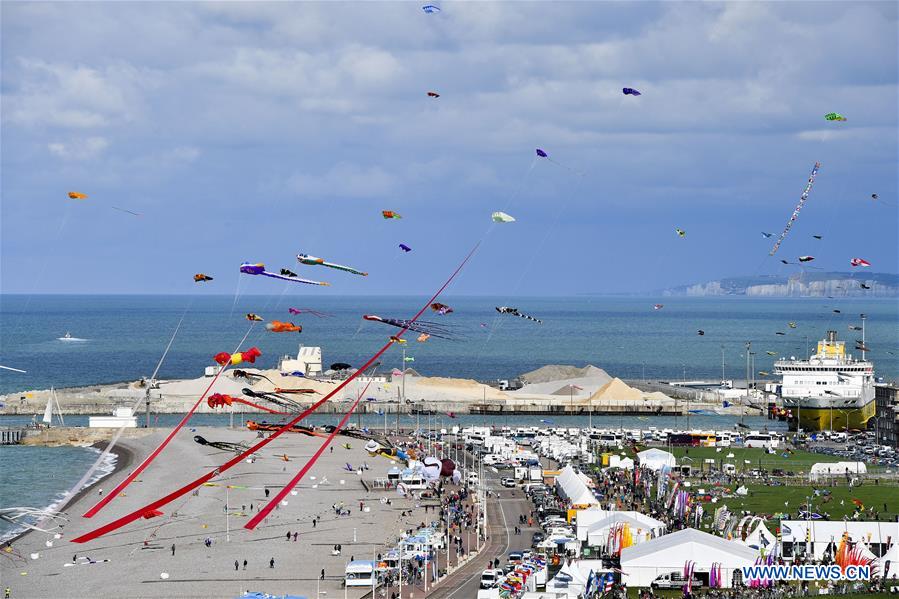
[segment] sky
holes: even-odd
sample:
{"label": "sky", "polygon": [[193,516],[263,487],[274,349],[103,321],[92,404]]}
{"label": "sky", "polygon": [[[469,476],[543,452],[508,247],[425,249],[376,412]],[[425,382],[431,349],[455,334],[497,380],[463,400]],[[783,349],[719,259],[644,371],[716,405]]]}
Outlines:
{"label": "sky", "polygon": [[[850,257],[863,257],[877,273],[899,271],[897,243],[897,4],[893,2],[524,3],[442,2],[438,14],[425,14],[417,3],[2,2],[0,289],[3,293],[187,293],[198,271],[213,276],[204,293],[279,293],[284,284],[237,273],[241,261],[252,261],[331,283],[328,294],[426,294],[440,285],[476,243],[479,250],[451,288],[458,294],[563,295],[646,291],[729,276],[799,272],[778,261],[811,254],[822,269],[848,271]],[[811,196],[775,259],[760,232],[781,233],[817,160],[822,166]],[[366,277],[296,264],[296,253],[308,253],[370,272]],[[517,222],[492,226],[490,215],[501,209]],[[312,294],[321,288],[292,284],[289,293]],[[402,220],[382,220],[381,210],[398,211]],[[86,192],[87,200],[69,200],[67,191]],[[829,112],[844,114],[846,122],[827,122]],[[622,87],[638,88],[642,96],[624,96]],[[552,160],[534,155],[539,146]]]}

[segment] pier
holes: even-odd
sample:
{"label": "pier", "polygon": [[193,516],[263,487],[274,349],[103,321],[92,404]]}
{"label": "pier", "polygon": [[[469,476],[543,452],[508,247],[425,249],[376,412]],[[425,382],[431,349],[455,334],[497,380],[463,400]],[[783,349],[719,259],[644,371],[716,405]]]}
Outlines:
{"label": "pier", "polygon": [[0,430],[0,445],[18,445],[25,436],[25,430],[20,428],[4,428]]}

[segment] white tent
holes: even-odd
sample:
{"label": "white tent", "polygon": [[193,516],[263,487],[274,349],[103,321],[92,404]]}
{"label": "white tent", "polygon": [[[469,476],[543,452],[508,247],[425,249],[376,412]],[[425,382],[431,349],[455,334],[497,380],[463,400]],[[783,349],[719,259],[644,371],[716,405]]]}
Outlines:
{"label": "white tent", "polygon": [[628,587],[648,587],[659,576],[674,572],[682,573],[686,560],[695,561],[695,574],[706,578],[713,563],[721,563],[722,585],[730,589],[733,585],[734,572],[745,566],[754,566],[758,552],[740,543],[726,540],[692,528],[687,528],[623,550],[621,556],[621,568],[626,574],[623,579]]}
{"label": "white tent", "polygon": [[775,547],[776,541],[775,535],[768,530],[764,523],[760,521],[754,530],[747,535],[746,539],[742,542],[748,547],[759,550],[764,550],[766,554],[772,553]]}
{"label": "white tent", "polygon": [[609,457],[609,463],[608,468],[618,468],[622,469],[633,470],[635,463],[633,459],[629,457],[623,457],[614,454]]}
{"label": "white tent", "polygon": [[575,560],[562,566],[558,573],[546,583],[546,593],[567,598],[574,599],[584,596],[587,583],[592,573],[597,574],[604,572],[601,568],[603,562],[596,560]]}
{"label": "white tent", "polygon": [[664,465],[674,469],[676,464],[676,460],[673,454],[656,448],[653,448],[637,453],[640,465],[647,467],[653,470],[661,470]]}
{"label": "white tent", "polygon": [[592,547],[601,547],[605,545],[612,530],[619,524],[628,524],[634,540],[635,545],[646,542],[664,533],[666,527],[663,522],[636,511],[623,511],[621,512],[609,512],[606,517],[592,523],[587,530],[587,544]]}
{"label": "white tent", "polygon": [[562,498],[570,500],[572,505],[580,505],[584,506],[599,505],[599,501],[578,473],[570,466],[565,466],[556,478],[555,483],[556,490]]}
{"label": "white tent", "polygon": [[813,481],[826,479],[832,476],[844,476],[847,474],[867,474],[866,464],[862,462],[832,462],[830,463],[817,463],[812,465],[809,472],[809,479]]}
{"label": "white tent", "polygon": [[582,541],[586,542],[589,529],[595,522],[605,518],[613,512],[596,507],[591,508],[582,510],[576,510],[574,518],[574,522],[576,526],[577,538]]}

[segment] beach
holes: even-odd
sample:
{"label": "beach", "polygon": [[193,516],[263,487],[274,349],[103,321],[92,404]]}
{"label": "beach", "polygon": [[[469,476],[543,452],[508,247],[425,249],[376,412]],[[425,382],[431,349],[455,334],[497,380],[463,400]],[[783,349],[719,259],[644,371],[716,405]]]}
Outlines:
{"label": "beach", "polygon": [[[80,515],[100,498],[99,489],[110,489],[163,438],[164,431],[118,443],[114,452],[120,456],[114,473],[78,494],[63,511],[71,519],[59,539],[45,533],[31,532],[16,539],[0,566],[3,585],[11,587],[14,598],[96,597],[107,595],[112,587],[121,595],[133,597],[234,597],[248,590],[275,593],[314,594],[316,587],[332,596],[342,590],[344,568],[350,559],[375,559],[403,531],[427,521],[423,509],[392,491],[368,491],[363,483],[383,474],[390,465],[386,459],[369,457],[357,440],[335,440],[333,451],[326,451],[289,497],[253,532],[241,527],[266,499],[265,488],[276,493],[319,446],[323,439],[288,434],[264,449],[254,464],[242,463],[207,485],[161,509],[165,515],[140,521],[84,545],[71,543],[67,540],[137,509],[230,458],[232,454],[195,443],[194,434],[211,440],[239,443],[256,438],[254,433],[244,430],[185,428],[147,470],[121,495],[90,521]],[[361,475],[345,470],[346,463],[358,468],[367,463],[370,468]],[[336,516],[333,506],[342,505],[350,514]],[[361,597],[365,591],[349,589],[348,596]],[[341,555],[331,555],[335,544],[342,545]],[[297,540],[286,540],[287,533],[297,533]],[[326,578],[319,580],[323,568]]]}

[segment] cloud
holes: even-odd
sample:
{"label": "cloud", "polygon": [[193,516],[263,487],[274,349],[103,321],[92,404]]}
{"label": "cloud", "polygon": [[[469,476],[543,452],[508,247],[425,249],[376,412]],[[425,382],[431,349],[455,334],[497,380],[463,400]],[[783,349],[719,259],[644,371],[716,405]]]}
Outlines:
{"label": "cloud", "polygon": [[298,173],[291,176],[287,181],[286,187],[293,193],[310,199],[331,198],[378,198],[388,196],[396,187],[396,178],[378,166],[368,167],[346,163],[338,163],[322,174]]}
{"label": "cloud", "polygon": [[47,145],[49,151],[56,156],[65,160],[72,160],[81,161],[94,159],[103,153],[109,145],[109,141],[103,137],[89,137],[89,138],[71,141],[66,143],[62,142],[52,142]]}

